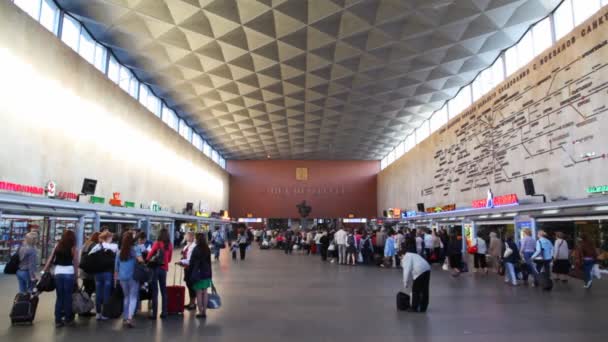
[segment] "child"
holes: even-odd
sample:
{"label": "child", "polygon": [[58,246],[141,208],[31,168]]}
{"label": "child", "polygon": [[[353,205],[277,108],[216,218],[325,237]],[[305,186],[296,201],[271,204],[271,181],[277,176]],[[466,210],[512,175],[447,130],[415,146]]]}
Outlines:
{"label": "child", "polygon": [[233,242],[232,243],[231,250],[232,254],[232,258],[233,260],[237,260],[237,251],[239,250],[239,246],[237,242],[235,241]]}

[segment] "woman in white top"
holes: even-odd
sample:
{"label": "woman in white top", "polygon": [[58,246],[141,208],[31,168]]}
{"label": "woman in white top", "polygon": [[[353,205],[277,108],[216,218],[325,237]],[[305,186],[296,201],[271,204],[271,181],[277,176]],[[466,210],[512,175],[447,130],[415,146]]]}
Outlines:
{"label": "woman in white top", "polygon": [[553,272],[555,276],[555,281],[560,281],[567,282],[568,275],[570,271],[570,260],[569,262],[570,252],[568,247],[568,243],[564,239],[564,234],[561,232],[556,232],[556,238],[553,259],[554,259],[553,266]]}
{"label": "woman in white top", "polygon": [[184,279],[186,283],[189,294],[190,302],[185,308],[188,310],[196,310],[196,292],[190,279],[191,269],[188,267],[190,263],[191,256],[193,251],[196,246],[195,237],[194,233],[192,231],[188,231],[185,236],[186,245],[181,251],[182,257],[180,261],[175,264],[184,268]]}
{"label": "woman in white top", "polygon": [[477,246],[477,251],[474,255],[474,272],[478,272],[481,269],[486,275],[488,272],[487,263],[486,259],[487,249],[487,244],[483,238],[477,237],[475,245]]}

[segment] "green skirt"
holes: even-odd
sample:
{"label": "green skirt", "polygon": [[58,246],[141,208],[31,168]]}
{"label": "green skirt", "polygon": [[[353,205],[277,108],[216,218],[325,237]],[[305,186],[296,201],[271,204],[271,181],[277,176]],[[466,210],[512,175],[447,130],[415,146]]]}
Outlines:
{"label": "green skirt", "polygon": [[210,279],[204,279],[195,283],[192,287],[195,290],[202,290],[210,288],[212,284],[212,280]]}

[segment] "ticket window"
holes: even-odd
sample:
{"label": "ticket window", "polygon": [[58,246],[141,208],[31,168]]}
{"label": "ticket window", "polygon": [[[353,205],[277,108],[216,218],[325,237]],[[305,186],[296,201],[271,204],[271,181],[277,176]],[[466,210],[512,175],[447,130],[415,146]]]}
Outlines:
{"label": "ticket window", "polygon": [[577,229],[576,228],[577,224],[573,221],[560,221],[556,222],[537,222],[537,229],[545,231],[547,234],[547,238],[553,242],[555,241],[555,235],[557,232],[561,232],[565,235],[565,239],[571,249],[575,246],[575,240],[577,233],[576,234]]}
{"label": "ticket window", "polygon": [[506,239],[507,236],[514,236],[515,230],[515,224],[481,224],[477,226],[477,236],[482,238],[487,241],[491,240],[490,239],[490,233],[495,232],[499,239]]}

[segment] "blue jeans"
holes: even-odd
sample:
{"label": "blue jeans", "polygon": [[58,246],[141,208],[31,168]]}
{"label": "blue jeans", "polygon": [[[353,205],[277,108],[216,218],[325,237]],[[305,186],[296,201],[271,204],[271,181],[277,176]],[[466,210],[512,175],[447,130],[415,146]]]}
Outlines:
{"label": "blue jeans", "polygon": [[32,287],[33,283],[32,285],[30,274],[29,271],[25,270],[18,270],[16,274],[18,280],[19,286],[19,292],[21,293],[25,293],[31,291]]}
{"label": "blue jeans", "polygon": [[214,255],[216,260],[219,260],[220,254],[220,247],[223,245],[219,244],[215,244],[214,247]]}
{"label": "blue jeans", "polygon": [[152,304],[153,316],[157,316],[158,310],[158,302],[159,286],[160,288],[160,292],[162,299],[162,308],[161,315],[167,315],[167,299],[166,282],[167,272],[159,267],[158,267],[153,270],[152,284]]}
{"label": "blue jeans", "polygon": [[102,305],[110,299],[111,292],[112,288],[112,283],[113,277],[111,272],[104,272],[95,274],[96,290],[96,310],[97,314],[102,314]]}
{"label": "blue jeans", "polygon": [[510,282],[514,285],[518,284],[517,283],[517,279],[515,271],[515,266],[513,263],[505,262],[505,280]]}
{"label": "blue jeans", "polygon": [[55,277],[56,292],[55,315],[55,323],[61,323],[64,317],[66,321],[70,321],[74,319],[74,316],[72,310],[72,295],[74,291],[75,279],[73,274],[56,274]]}
{"label": "blue jeans", "polygon": [[531,258],[534,253],[535,252],[523,252],[524,260],[527,268],[527,272],[524,272],[524,281],[527,282],[529,274],[531,274],[534,278],[534,283],[538,285],[538,272],[536,268],[536,266],[533,259]]}
{"label": "blue jeans", "polygon": [[121,288],[122,286],[124,296],[123,303],[123,318],[126,320],[131,320],[136,310],[138,304],[139,290],[139,284],[137,281],[130,279],[132,280],[120,280]]}
{"label": "blue jeans", "polygon": [[595,264],[595,260],[591,259],[584,259],[583,262],[583,272],[585,284],[586,284],[592,280],[592,270]]}

